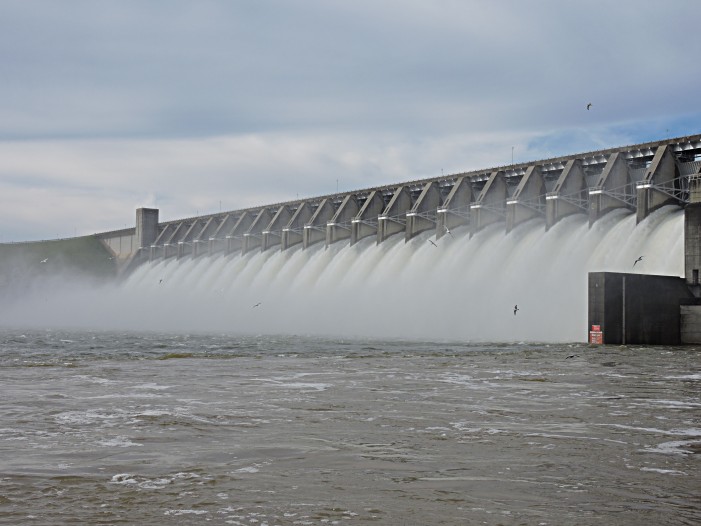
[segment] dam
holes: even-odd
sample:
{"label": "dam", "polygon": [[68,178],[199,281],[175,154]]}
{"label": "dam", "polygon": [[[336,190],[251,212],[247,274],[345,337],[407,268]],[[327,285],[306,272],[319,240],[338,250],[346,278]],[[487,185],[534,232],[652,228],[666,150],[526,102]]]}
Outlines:
{"label": "dam", "polygon": [[[693,343],[700,339],[701,316],[695,301],[700,262],[689,234],[701,224],[692,213],[701,199],[697,190],[701,169],[701,136],[691,136],[400,183],[160,223],[158,209],[137,209],[135,227],[94,235],[119,270],[120,278],[108,291],[69,290],[52,303],[17,305],[9,317],[42,316],[58,325],[77,319],[86,325],[167,330],[230,330],[260,333],[335,334],[497,341],[580,341],[589,339],[594,328],[602,328],[602,343]],[[649,301],[648,313],[635,322],[635,296],[621,303],[618,283],[628,283],[625,295],[648,288],[667,302]],[[641,330],[652,318],[655,326],[672,326],[672,340],[664,330]]]}
{"label": "dam", "polygon": [[353,245],[368,237],[379,243],[400,234],[406,243],[422,232],[432,232],[438,240],[457,227],[468,229],[471,236],[492,224],[501,224],[506,234],[527,220],[538,219],[549,229],[565,217],[583,213],[591,227],[601,217],[614,210],[624,210],[635,214],[637,224],[664,205],[686,206],[689,198],[689,179],[698,174],[701,167],[701,135],[698,135],[505,166],[401,183],[159,223],[157,209],[138,209],[135,227],[96,235],[121,262],[136,265],[145,261],[219,254],[247,253],[272,249],[284,251],[300,245],[304,250],[320,242],[325,247],[341,242]]}

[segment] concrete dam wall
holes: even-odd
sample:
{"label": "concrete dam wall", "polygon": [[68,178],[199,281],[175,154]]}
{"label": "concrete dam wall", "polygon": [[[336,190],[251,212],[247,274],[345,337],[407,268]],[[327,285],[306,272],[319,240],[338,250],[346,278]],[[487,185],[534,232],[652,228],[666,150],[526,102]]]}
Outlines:
{"label": "concrete dam wall", "polygon": [[422,232],[432,232],[438,240],[457,227],[466,227],[472,236],[491,224],[501,224],[507,233],[526,220],[540,219],[548,230],[562,219],[574,214],[586,214],[590,226],[607,213],[620,208],[635,213],[638,223],[660,207],[671,204],[682,207],[688,202],[688,179],[701,169],[701,136],[692,136],[524,163],[432,178],[166,222],[159,222],[157,209],[139,209],[136,228],[97,234],[119,261],[134,259],[138,262],[163,258],[240,253],[273,249],[284,250],[300,245],[305,249],[318,243],[328,246],[340,242],[353,245],[368,237],[380,244],[396,234],[408,241]]}

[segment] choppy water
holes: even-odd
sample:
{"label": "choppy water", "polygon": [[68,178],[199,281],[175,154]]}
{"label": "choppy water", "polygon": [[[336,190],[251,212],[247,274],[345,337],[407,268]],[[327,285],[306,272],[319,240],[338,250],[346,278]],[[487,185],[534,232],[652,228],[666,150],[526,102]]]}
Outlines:
{"label": "choppy water", "polygon": [[386,340],[349,340],[284,336],[180,335],[2,329],[0,333],[0,524],[79,524],[388,525],[478,524],[575,525],[701,524],[701,354],[695,348],[631,347],[590,347],[584,344],[516,344],[502,345]]}

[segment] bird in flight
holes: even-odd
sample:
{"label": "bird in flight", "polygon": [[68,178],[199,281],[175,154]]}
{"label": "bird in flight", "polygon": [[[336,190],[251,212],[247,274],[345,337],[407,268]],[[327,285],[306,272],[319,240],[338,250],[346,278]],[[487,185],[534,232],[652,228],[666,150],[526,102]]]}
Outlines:
{"label": "bird in flight", "polygon": [[163,281],[162,277],[160,280],[159,278],[159,283],[160,285]]}
{"label": "bird in flight", "polygon": [[261,302],[260,302],[256,303],[256,304],[251,307],[254,308],[255,308],[261,305]]}
{"label": "bird in flight", "polygon": [[446,233],[451,235],[451,237],[454,237],[452,233],[446,225],[445,227]]}
{"label": "bird in flight", "polygon": [[588,109],[589,111],[592,106],[592,103],[588,103],[586,107],[587,111]]}
{"label": "bird in flight", "polygon": [[514,311],[513,312],[515,316],[518,310],[519,310],[518,305],[515,305],[514,307]]}
{"label": "bird in flight", "polygon": [[644,256],[641,256],[637,258],[634,262],[633,267],[637,264],[637,263],[642,261]]}
{"label": "bird in flight", "polygon": [[48,258],[41,260],[42,261],[39,263],[45,264],[43,263],[47,263],[48,259]]}
{"label": "bird in flight", "polygon": [[428,241],[435,247],[439,246],[433,241],[429,239]]}

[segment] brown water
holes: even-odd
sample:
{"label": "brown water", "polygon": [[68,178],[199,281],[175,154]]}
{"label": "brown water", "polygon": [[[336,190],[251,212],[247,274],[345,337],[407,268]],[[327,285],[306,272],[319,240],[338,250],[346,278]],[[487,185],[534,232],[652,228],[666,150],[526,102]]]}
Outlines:
{"label": "brown water", "polygon": [[645,347],[592,347],[582,344],[477,344],[383,340],[364,341],[321,338],[1,330],[0,335],[0,524],[119,524],[348,525],[381,524],[396,525],[471,524],[582,525],[701,524],[701,352],[691,348]]}

